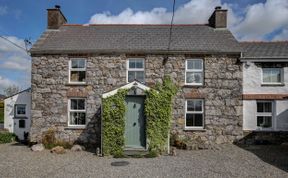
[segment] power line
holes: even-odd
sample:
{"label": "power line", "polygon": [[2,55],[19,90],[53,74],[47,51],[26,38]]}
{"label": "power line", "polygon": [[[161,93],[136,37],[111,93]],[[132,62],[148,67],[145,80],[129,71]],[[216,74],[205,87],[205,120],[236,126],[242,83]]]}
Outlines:
{"label": "power line", "polygon": [[[28,51],[24,48],[21,46],[17,44],[5,37],[0,35],[0,39],[1,38],[12,44],[17,47],[23,50],[28,53]],[[25,41],[24,41],[25,43],[27,42]],[[27,41],[28,41],[28,40],[27,39]]]}
{"label": "power line", "polygon": [[170,49],[171,45],[172,31],[174,18],[175,12],[175,4],[176,0],[173,0],[173,5],[172,16],[170,26],[169,36],[168,47],[168,52]]}

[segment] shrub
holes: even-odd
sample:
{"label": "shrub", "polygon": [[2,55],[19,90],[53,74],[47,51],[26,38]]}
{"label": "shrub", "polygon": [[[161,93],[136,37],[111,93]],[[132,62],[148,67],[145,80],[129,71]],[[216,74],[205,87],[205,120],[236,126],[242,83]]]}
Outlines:
{"label": "shrub", "polygon": [[43,135],[42,142],[45,148],[47,149],[51,149],[57,146],[61,146],[65,148],[65,149],[69,149],[72,148],[72,144],[68,142],[59,140],[56,139],[55,134],[55,130],[53,129],[48,129],[48,131]]}
{"label": "shrub", "polygon": [[0,144],[6,143],[10,143],[16,139],[16,135],[13,133],[4,132],[0,133]]}
{"label": "shrub", "polygon": [[148,158],[154,158],[159,156],[159,153],[155,150],[151,150],[151,151],[143,157]]}

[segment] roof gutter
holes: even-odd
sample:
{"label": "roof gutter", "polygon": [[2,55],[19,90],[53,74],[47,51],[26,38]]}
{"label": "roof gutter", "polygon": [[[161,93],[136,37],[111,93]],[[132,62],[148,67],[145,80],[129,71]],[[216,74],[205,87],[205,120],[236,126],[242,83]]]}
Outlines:
{"label": "roof gutter", "polygon": [[248,62],[246,61],[253,62],[288,62],[288,57],[241,57],[240,60],[242,62]]}
{"label": "roof gutter", "polygon": [[121,54],[125,53],[136,54],[169,54],[173,55],[178,54],[219,54],[238,55],[241,56],[241,52],[239,51],[232,51],[228,52],[222,51],[198,51],[178,50],[168,50],[170,51],[164,50],[113,50],[96,50],[98,51],[92,50],[40,50],[42,51],[35,50],[31,49],[33,50],[30,50],[31,56],[48,55],[55,54],[53,55],[57,55],[81,54],[110,54],[108,55],[115,54]]}

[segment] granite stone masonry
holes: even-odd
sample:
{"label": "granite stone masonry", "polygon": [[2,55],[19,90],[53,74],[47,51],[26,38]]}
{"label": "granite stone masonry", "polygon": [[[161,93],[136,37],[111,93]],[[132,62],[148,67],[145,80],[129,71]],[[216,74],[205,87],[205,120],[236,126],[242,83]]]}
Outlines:
{"label": "granite stone masonry", "polygon": [[[224,55],[215,55],[195,56],[175,55],[171,56],[167,59],[162,55],[145,55],[145,74],[145,79],[146,85],[152,87],[158,82],[162,82],[164,75],[170,75],[173,80],[180,88],[178,93],[174,100],[172,128],[171,132],[177,133],[182,137],[188,138],[190,146],[201,148],[208,148],[214,144],[230,143],[242,138],[242,66],[236,56]],[[129,57],[124,54],[119,55],[89,55],[81,56],[87,59],[86,85],[73,85],[68,83],[69,67],[69,58],[74,56],[64,55],[54,55],[32,56],[32,123],[30,135],[31,141],[41,142],[43,134],[49,129],[53,128],[56,132],[57,139],[72,142],[79,142],[99,146],[100,144],[101,97],[103,93],[119,87],[126,84],[126,62]],[[205,107],[205,126],[203,130],[196,131],[190,130],[185,130],[185,99],[192,98],[203,98]],[[86,98],[86,110],[87,124],[86,128],[74,128],[68,127],[68,99],[75,97],[82,97]],[[185,60],[188,58],[196,58],[202,58],[204,61],[204,86],[185,86]]]}

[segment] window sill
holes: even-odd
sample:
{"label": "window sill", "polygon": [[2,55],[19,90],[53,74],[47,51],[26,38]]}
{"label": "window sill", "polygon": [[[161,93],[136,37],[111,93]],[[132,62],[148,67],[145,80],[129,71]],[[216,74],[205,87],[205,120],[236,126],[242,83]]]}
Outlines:
{"label": "window sill", "polygon": [[28,117],[24,116],[14,116],[13,119],[28,119]]}
{"label": "window sill", "polygon": [[86,126],[67,126],[69,127],[65,127],[64,130],[85,130],[86,128]]}
{"label": "window sill", "polygon": [[65,84],[65,86],[88,86],[88,84],[86,83],[69,83]]}
{"label": "window sill", "polygon": [[267,84],[263,83],[265,84],[261,84],[261,86],[273,86],[271,87],[280,86],[285,86],[285,84],[283,83],[277,83],[273,84],[265,83]]}
{"label": "window sill", "polygon": [[190,88],[195,87],[203,87],[204,85],[203,84],[199,85],[191,84],[184,84],[183,87],[188,87],[186,88],[192,87]]}
{"label": "window sill", "polygon": [[184,131],[195,131],[204,132],[207,130],[203,128],[184,128]]}

